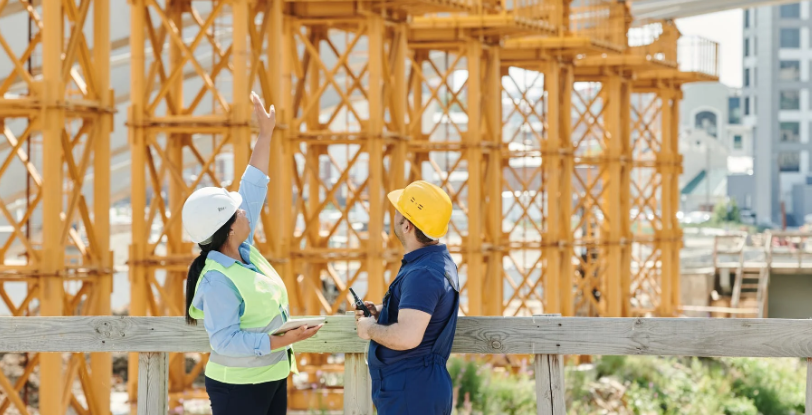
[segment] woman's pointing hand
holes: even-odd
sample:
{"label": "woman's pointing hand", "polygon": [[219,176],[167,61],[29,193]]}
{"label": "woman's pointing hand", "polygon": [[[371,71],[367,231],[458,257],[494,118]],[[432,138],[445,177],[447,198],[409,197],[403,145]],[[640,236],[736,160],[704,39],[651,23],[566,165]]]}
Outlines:
{"label": "woman's pointing hand", "polygon": [[270,107],[270,111],[266,111],[261,100],[257,94],[252,90],[251,97],[254,107],[254,112],[256,116],[259,127],[259,133],[260,137],[270,137],[275,127],[276,120],[275,113],[275,109],[273,105]]}

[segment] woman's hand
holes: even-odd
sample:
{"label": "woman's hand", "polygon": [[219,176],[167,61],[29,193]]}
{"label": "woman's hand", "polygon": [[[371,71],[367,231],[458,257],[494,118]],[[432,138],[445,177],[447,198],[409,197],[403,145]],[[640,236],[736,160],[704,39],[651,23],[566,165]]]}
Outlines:
{"label": "woman's hand", "polygon": [[321,325],[310,327],[302,326],[296,329],[290,330],[279,336],[271,335],[271,349],[274,350],[285,347],[290,345],[307,339],[315,335],[325,324],[319,324]]}
{"label": "woman's hand", "polygon": [[270,137],[275,127],[276,120],[275,113],[275,109],[273,105],[270,108],[270,112],[266,111],[261,100],[257,94],[252,90],[251,97],[254,107],[254,113],[256,116],[259,127],[259,137]]}

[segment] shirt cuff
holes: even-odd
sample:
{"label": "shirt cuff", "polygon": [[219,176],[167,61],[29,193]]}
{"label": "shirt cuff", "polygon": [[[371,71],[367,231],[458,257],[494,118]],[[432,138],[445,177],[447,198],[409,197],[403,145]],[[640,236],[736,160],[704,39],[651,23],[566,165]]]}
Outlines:
{"label": "shirt cuff", "polygon": [[258,340],[255,344],[255,348],[254,352],[256,356],[263,356],[269,354],[271,351],[270,337],[266,334],[258,333]]}
{"label": "shirt cuff", "polygon": [[420,305],[406,304],[399,304],[398,310],[409,309],[411,309],[424,312],[428,314],[433,314],[433,309],[430,308],[425,306]]}
{"label": "shirt cuff", "polygon": [[268,176],[263,173],[258,169],[254,166],[248,165],[242,177],[243,181],[256,186],[263,187],[267,186],[270,180]]}

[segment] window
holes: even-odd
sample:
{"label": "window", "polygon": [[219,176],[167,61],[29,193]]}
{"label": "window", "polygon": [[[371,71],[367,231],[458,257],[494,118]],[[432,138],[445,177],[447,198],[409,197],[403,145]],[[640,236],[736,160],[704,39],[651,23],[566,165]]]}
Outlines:
{"label": "window", "polygon": [[741,97],[729,97],[728,101],[728,124],[741,124]]}
{"label": "window", "polygon": [[750,26],[750,11],[749,9],[745,9],[744,12],[744,28],[749,28]]}
{"label": "window", "polygon": [[796,152],[778,152],[778,166],[780,172],[800,172],[800,152],[794,151]]}
{"label": "window", "polygon": [[734,149],[739,150],[740,150],[743,148],[742,137],[741,135],[736,135],[734,136],[733,145]]}
{"label": "window", "polygon": [[744,70],[743,79],[743,83],[744,87],[749,87],[750,85],[750,70],[749,68],[745,68]]}
{"label": "window", "polygon": [[757,82],[758,76],[758,68],[754,68],[753,71],[753,85],[755,88],[758,84],[758,80]]}
{"label": "window", "polygon": [[744,102],[744,115],[750,115],[750,107],[749,102],[750,104],[749,97],[745,97]]}
{"label": "window", "polygon": [[741,98],[739,97],[728,97],[728,124],[741,124],[742,109]]}
{"label": "window", "polygon": [[800,61],[780,61],[779,66],[779,72],[778,76],[779,80],[788,81],[800,81]]}
{"label": "window", "polygon": [[800,110],[800,95],[798,90],[785,90],[780,92],[780,110]]}
{"label": "window", "polygon": [[800,32],[799,28],[780,28],[780,48],[796,49],[800,48]]}
{"label": "window", "polygon": [[758,52],[758,46],[757,48],[758,43],[757,41],[757,37],[754,36],[753,41],[753,56],[757,56]]}
{"label": "window", "polygon": [[744,56],[746,57],[750,56],[749,52],[750,48],[750,39],[745,37],[743,45]]}
{"label": "window", "polygon": [[800,142],[800,122],[780,122],[780,141],[784,143],[796,143]]}
{"label": "window", "polygon": [[759,97],[755,96],[753,98],[753,115],[757,115],[758,105],[758,98]]}
{"label": "window", "polygon": [[696,114],[695,119],[695,128],[698,130],[703,130],[709,135],[713,137],[717,137],[717,115],[710,111],[703,111]]}
{"label": "window", "polygon": [[780,6],[780,19],[800,19],[800,6],[799,2],[794,4],[786,4]]}

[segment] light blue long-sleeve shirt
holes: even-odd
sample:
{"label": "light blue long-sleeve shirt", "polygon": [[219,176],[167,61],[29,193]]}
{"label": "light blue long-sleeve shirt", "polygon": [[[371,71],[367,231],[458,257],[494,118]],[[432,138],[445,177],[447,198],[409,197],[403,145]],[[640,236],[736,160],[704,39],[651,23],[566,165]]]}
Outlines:
{"label": "light blue long-sleeve shirt", "polygon": [[[208,271],[202,278],[191,304],[204,312],[204,326],[209,336],[212,348],[220,355],[239,357],[267,355],[271,352],[270,338],[267,334],[242,331],[239,326],[240,318],[244,312],[244,302],[234,283],[219,271]],[[250,224],[250,236],[239,248],[242,263],[217,251],[209,251],[207,258],[215,261],[226,268],[236,263],[253,271],[260,272],[250,261],[250,248],[260,213],[266,197],[269,178],[258,169],[249,165],[243,175],[240,184],[239,192],[243,199],[240,208],[245,210]]]}

